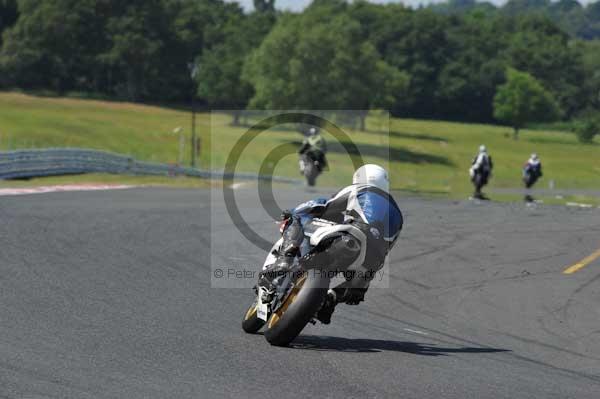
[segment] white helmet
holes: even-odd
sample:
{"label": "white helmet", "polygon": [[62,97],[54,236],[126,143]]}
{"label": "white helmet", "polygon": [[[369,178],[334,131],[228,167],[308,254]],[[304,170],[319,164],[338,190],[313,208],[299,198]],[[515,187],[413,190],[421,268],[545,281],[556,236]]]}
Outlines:
{"label": "white helmet", "polygon": [[389,181],[388,174],[385,169],[377,165],[371,164],[366,164],[357,169],[353,176],[353,184],[362,184],[373,185],[386,192],[390,191],[389,190]]}
{"label": "white helmet", "polygon": [[538,157],[537,153],[532,153],[531,155],[531,159],[535,161],[539,160],[538,159]]}
{"label": "white helmet", "polygon": [[317,129],[315,127],[311,127],[309,130],[309,136],[313,136],[317,134]]}
{"label": "white helmet", "polygon": [[479,148],[479,152],[482,153],[488,152],[487,151],[486,147],[485,145],[481,145]]}

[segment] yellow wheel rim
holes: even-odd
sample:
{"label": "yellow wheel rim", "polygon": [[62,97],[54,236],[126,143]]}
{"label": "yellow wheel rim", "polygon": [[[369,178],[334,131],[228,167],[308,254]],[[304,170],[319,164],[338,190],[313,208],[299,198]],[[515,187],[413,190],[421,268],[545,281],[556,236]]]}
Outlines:
{"label": "yellow wheel rim", "polygon": [[251,306],[246,313],[245,318],[245,320],[249,320],[251,318],[256,315],[257,311],[257,304],[255,304]]}
{"label": "yellow wheel rim", "polygon": [[294,287],[280,308],[274,313],[273,313],[268,322],[268,328],[271,328],[277,324],[290,305],[295,301],[300,291],[306,280],[306,276],[304,275],[298,279]]}

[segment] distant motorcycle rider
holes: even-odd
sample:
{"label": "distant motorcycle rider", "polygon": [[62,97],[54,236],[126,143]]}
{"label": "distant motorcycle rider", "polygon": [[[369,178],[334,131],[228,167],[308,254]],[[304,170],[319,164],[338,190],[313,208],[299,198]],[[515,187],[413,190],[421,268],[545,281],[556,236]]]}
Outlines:
{"label": "distant motorcycle rider", "polygon": [[[301,248],[305,239],[304,231],[312,222],[315,217],[339,224],[351,223],[362,231],[366,237],[366,256],[361,268],[364,273],[344,273],[346,281],[328,291],[326,301],[316,317],[325,324],[329,324],[334,310],[338,303],[357,305],[362,301],[376,272],[382,268],[387,255],[395,243],[403,226],[403,217],[400,209],[389,193],[389,181],[387,172],[380,166],[368,164],[361,167],[354,173],[352,184],[342,189],[329,200],[321,198],[304,203],[292,210],[284,212],[283,218],[286,222],[281,246],[275,263],[266,267],[261,274],[259,285],[269,287],[274,278],[282,272],[290,269],[296,257],[300,256]],[[324,248],[315,248],[298,259],[305,271],[319,265],[335,265],[337,270],[343,270],[353,264],[358,257],[361,248],[344,247],[345,242],[336,241]]]}
{"label": "distant motorcycle rider", "polygon": [[526,163],[523,168],[523,177],[524,183],[527,189],[531,188],[543,174],[542,171],[542,165],[540,160],[537,154],[533,153],[530,157]]}
{"label": "distant motorcycle rider", "polygon": [[488,153],[485,145],[481,145],[477,156],[473,159],[471,168],[470,169],[470,176],[475,188],[474,197],[480,199],[485,199],[485,197],[481,191],[482,187],[486,185],[490,179],[493,167],[493,162],[491,157]]}
{"label": "distant motorcycle rider", "polygon": [[[532,153],[530,157],[526,163],[523,168],[523,181],[526,189],[529,190],[537,181],[542,175],[542,167],[541,162],[539,158],[536,153]],[[526,202],[534,202],[534,199],[531,195],[529,191],[527,191],[524,198]]]}
{"label": "distant motorcycle rider", "polygon": [[[310,127],[308,134],[303,141],[302,145],[298,151],[301,156],[306,155],[313,159],[317,161],[319,166],[319,171],[323,171],[327,164],[326,156],[327,150],[327,144],[324,138],[323,138],[316,127]],[[300,168],[303,173],[303,162],[301,159]]]}

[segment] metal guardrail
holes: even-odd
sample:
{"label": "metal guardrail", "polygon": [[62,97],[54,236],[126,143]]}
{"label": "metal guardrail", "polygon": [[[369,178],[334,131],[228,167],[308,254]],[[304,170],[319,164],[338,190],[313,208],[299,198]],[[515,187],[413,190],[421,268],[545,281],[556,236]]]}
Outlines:
{"label": "metal guardrail", "polygon": [[213,179],[220,179],[271,180],[279,182],[298,184],[301,180],[275,176],[266,176],[250,173],[225,174],[220,171],[212,171],[174,165],[140,161],[131,157],[104,151],[75,148],[50,148],[48,149],[35,149],[0,152],[0,179],[28,178],[72,174],[99,173],[139,175],[170,176],[186,176]]}

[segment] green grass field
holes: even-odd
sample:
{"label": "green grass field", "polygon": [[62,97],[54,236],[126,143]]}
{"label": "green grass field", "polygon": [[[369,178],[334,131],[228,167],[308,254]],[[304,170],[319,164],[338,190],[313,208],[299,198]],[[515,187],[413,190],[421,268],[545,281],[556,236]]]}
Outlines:
{"label": "green grass field", "polygon": [[[494,160],[495,166],[494,175],[489,188],[520,188],[520,168],[532,152],[536,152],[542,157],[545,175],[537,187],[547,187],[551,179],[557,189],[585,189],[600,190],[600,142],[598,137],[592,145],[580,145],[572,133],[535,130],[523,130],[519,141],[512,140],[511,129],[497,126],[402,119],[391,119],[388,130],[384,119],[373,114],[368,121],[368,132],[347,131],[351,139],[356,144],[365,161],[384,163],[389,143],[391,160],[389,165],[393,188],[423,194],[449,196],[457,198],[466,196],[473,190],[467,176],[470,162],[480,144],[486,144]],[[190,113],[164,108],[126,103],[60,98],[37,97],[18,93],[0,93],[0,150],[27,148],[62,147],[80,147],[100,149],[131,155],[140,160],[175,163],[178,157],[178,137],[171,132],[180,125],[188,137],[190,133]],[[222,169],[233,146],[248,129],[230,126],[231,117],[227,115],[202,113],[197,116],[197,128],[202,141],[201,167]],[[257,172],[266,156],[275,146],[301,140],[300,134],[285,128],[267,131],[251,141],[240,159],[237,171]],[[350,158],[329,134],[325,133],[331,148],[329,158],[332,169],[319,179],[319,185],[340,186],[349,181],[353,168]],[[299,178],[296,155],[288,155],[275,166],[275,174]],[[190,147],[186,140],[185,163],[190,161]]]}

